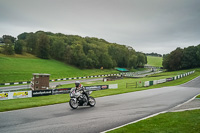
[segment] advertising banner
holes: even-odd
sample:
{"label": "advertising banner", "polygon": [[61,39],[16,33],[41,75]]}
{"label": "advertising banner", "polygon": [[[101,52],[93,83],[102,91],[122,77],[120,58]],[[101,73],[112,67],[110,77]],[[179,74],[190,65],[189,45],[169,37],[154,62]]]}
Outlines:
{"label": "advertising banner", "polygon": [[21,91],[19,92],[13,92],[13,99],[20,98],[24,98],[31,97],[31,91]]}
{"label": "advertising banner", "polygon": [[171,81],[173,80],[173,76],[172,78],[167,78],[166,80],[168,81],[166,82]]}
{"label": "advertising banner", "polygon": [[108,89],[108,85],[101,85],[101,90]]}
{"label": "advertising banner", "polygon": [[175,81],[177,78],[177,76],[175,76],[174,79]]}
{"label": "advertising banner", "polygon": [[145,84],[141,81],[138,81],[137,83],[137,87],[143,87],[144,85]]}
{"label": "advertising banner", "polygon": [[0,93],[0,100],[14,99],[19,98],[23,98],[32,97],[32,91],[20,91],[18,92],[12,92]]}
{"label": "advertising banner", "polygon": [[156,85],[158,81],[156,80],[154,80],[153,83],[153,85]]}
{"label": "advertising banner", "polygon": [[118,88],[118,84],[110,84],[108,88],[110,89],[114,89]]}
{"label": "advertising banner", "polygon": [[53,95],[52,94],[52,90],[34,90],[36,91],[32,91],[32,97],[39,96]]}
{"label": "advertising banner", "polygon": [[161,79],[157,81],[158,84],[166,82],[166,79]]}
{"label": "advertising banner", "polygon": [[149,81],[145,81],[144,85],[145,87],[150,86],[150,82]]}
{"label": "advertising banner", "polygon": [[149,84],[150,86],[153,85],[153,81],[149,81]]}
{"label": "advertising banner", "polygon": [[94,91],[99,90],[101,90],[101,86],[100,85],[98,86],[86,86],[85,89],[88,90]]}
{"label": "advertising banner", "polygon": [[8,98],[8,93],[0,93],[0,100],[7,100]]}
{"label": "advertising banner", "polygon": [[65,94],[70,93],[71,88],[63,88],[61,89],[53,89],[53,95],[56,94]]}

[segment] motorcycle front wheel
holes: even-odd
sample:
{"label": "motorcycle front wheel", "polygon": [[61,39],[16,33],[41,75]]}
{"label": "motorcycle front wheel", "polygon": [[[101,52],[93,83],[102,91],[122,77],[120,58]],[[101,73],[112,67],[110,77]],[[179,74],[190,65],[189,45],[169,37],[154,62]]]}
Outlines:
{"label": "motorcycle front wheel", "polygon": [[72,109],[77,109],[78,107],[78,102],[73,99],[70,99],[69,104]]}
{"label": "motorcycle front wheel", "polygon": [[92,107],[94,107],[96,103],[95,99],[93,97],[89,96],[89,105]]}

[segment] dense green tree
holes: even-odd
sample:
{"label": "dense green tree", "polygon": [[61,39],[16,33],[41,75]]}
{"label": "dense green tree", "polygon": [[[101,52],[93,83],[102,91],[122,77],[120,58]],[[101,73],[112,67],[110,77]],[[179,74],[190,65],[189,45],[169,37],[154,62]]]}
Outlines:
{"label": "dense green tree", "polygon": [[165,54],[163,57],[163,61],[162,64],[164,69],[168,69],[169,71],[170,66],[169,68],[170,63],[169,65],[170,55],[169,54]]}
{"label": "dense green tree", "polygon": [[137,55],[137,66],[142,66],[146,63],[146,59],[144,54],[140,52],[138,52]]}
{"label": "dense green tree", "polygon": [[3,43],[3,38],[0,37],[0,43]]}
{"label": "dense green tree", "polygon": [[196,52],[197,62],[197,66],[200,67],[200,43],[197,47],[196,45]]}
{"label": "dense green tree", "polygon": [[22,40],[18,40],[15,42],[14,49],[15,53],[18,54],[23,54],[24,50],[25,42]]}
{"label": "dense green tree", "polygon": [[26,40],[27,44],[26,42],[27,48],[27,52],[32,54],[36,54],[37,53],[36,49],[37,47],[38,39],[37,35],[33,33],[30,33],[26,36]]}
{"label": "dense green tree", "polygon": [[98,66],[99,66],[99,62],[97,57],[93,50],[89,50],[87,56],[87,67],[90,68],[94,68]]}
{"label": "dense green tree", "polygon": [[72,64],[76,66],[81,68],[85,68],[86,67],[86,63],[87,59],[85,53],[84,54],[82,45],[78,44],[76,45],[74,44],[71,46],[72,50],[72,57],[71,55],[72,59]]}
{"label": "dense green tree", "polygon": [[26,40],[27,36],[31,33],[27,33],[25,32],[17,36],[18,40]]}
{"label": "dense green tree", "polygon": [[49,51],[50,47],[49,43],[50,41],[47,35],[43,33],[42,32],[39,36],[38,40],[37,55],[38,57],[44,59],[48,59],[49,57]]}
{"label": "dense green tree", "polygon": [[197,54],[197,50],[196,47],[192,46],[188,46],[190,47],[185,48],[183,52],[182,67],[183,69],[184,67],[184,69],[197,67],[197,65],[199,61],[196,59],[198,58],[196,52]]}
{"label": "dense green tree", "polygon": [[129,58],[129,52],[127,47],[123,45],[112,44],[110,45],[109,46],[108,51],[109,55],[113,58],[111,59],[114,60],[117,64],[117,66],[122,67],[127,67]]}
{"label": "dense green tree", "polygon": [[200,67],[200,45],[196,46],[190,46],[186,48],[183,49],[179,48],[178,48],[170,53],[171,54],[163,55],[163,67],[168,70],[172,71],[174,70],[187,69],[191,68]]}
{"label": "dense green tree", "polygon": [[58,60],[64,60],[65,49],[65,45],[63,40],[56,39],[53,43],[53,45],[51,47],[51,57]]}
{"label": "dense green tree", "polygon": [[7,44],[3,45],[2,49],[3,47],[3,52],[1,53],[8,55],[13,55],[14,53],[14,48],[12,44]]}
{"label": "dense green tree", "polygon": [[171,52],[169,58],[170,56],[169,61],[169,69],[172,70],[180,70],[182,67],[183,51],[181,48],[177,48],[177,49]]}
{"label": "dense green tree", "polygon": [[70,45],[66,45],[65,49],[64,58],[64,62],[68,64],[72,64],[72,49]]}
{"label": "dense green tree", "polygon": [[3,50],[2,54],[3,52],[3,54],[12,55],[14,54],[14,44],[13,46],[14,42],[11,42],[15,40],[9,39],[13,37],[5,35],[4,34],[3,38],[3,42],[6,44],[2,46]]}
{"label": "dense green tree", "polygon": [[53,58],[78,67],[81,68],[98,68],[102,67],[106,68],[121,67],[125,67],[135,68],[139,65],[140,66],[144,65],[147,61],[146,56],[142,53],[136,53],[132,47],[108,42],[103,39],[99,39],[94,37],[85,37],[85,38],[75,35],[66,35],[59,33],[53,34],[55,33],[40,31],[33,33],[27,33],[25,32],[17,36],[18,39],[16,43],[14,38],[8,35],[4,36],[4,42],[9,42],[7,43],[12,45],[5,45],[5,53],[10,54],[14,51],[12,46],[15,46],[15,52],[19,54],[26,52],[33,54],[39,57],[44,59]]}
{"label": "dense green tree", "polygon": [[137,66],[137,56],[136,55],[132,55],[129,59],[128,66],[128,68],[136,68]]}
{"label": "dense green tree", "polygon": [[16,38],[9,35],[3,35],[2,39],[3,37],[3,42],[7,44],[14,44],[14,43],[16,40]]}
{"label": "dense green tree", "polygon": [[107,54],[109,53],[105,53],[101,54],[99,58],[100,66],[104,68],[107,68],[108,69],[113,67],[113,63],[111,57]]}

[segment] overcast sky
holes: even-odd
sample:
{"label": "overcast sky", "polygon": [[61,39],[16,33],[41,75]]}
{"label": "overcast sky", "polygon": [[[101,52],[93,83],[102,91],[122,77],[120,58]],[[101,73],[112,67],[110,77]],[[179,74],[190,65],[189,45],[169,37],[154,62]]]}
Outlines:
{"label": "overcast sky", "polygon": [[39,30],[48,31],[55,33],[60,33],[78,35],[83,37],[87,36],[92,37],[102,38],[110,42],[131,46],[137,51],[140,51],[145,53],[156,52],[162,54],[170,53],[170,52],[178,47],[184,48],[192,45],[196,45],[200,44],[200,0],[0,0],[0,36],[7,35],[11,35],[15,37],[24,32],[35,32]]}

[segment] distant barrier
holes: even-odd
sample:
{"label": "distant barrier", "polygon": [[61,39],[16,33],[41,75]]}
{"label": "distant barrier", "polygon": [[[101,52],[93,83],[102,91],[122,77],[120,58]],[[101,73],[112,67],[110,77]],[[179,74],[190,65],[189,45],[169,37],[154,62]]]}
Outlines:
{"label": "distant barrier", "polygon": [[133,83],[126,83],[126,88],[133,88],[146,87],[154,85],[163,83],[171,81],[176,80],[189,75],[194,73],[196,71],[192,71],[184,74],[178,75],[177,76],[164,79],[149,81],[140,81]]}
{"label": "distant barrier", "polygon": [[176,80],[189,75],[194,73],[196,71],[192,71],[184,74],[178,75],[177,76],[164,79],[149,81],[145,81],[144,83],[144,87],[148,87],[149,86],[158,84],[167,82],[171,81]]}
{"label": "distant barrier", "polygon": [[[51,95],[62,94],[66,94],[70,92],[71,88],[61,88],[59,89],[54,89],[42,90],[26,91],[22,91],[10,92],[6,92],[0,93],[0,100],[6,100],[11,99],[24,98],[33,97],[44,96]],[[118,84],[111,84],[109,85],[103,85],[89,86],[85,86],[86,91],[87,90],[94,91],[108,89],[113,89],[118,88]]]}

